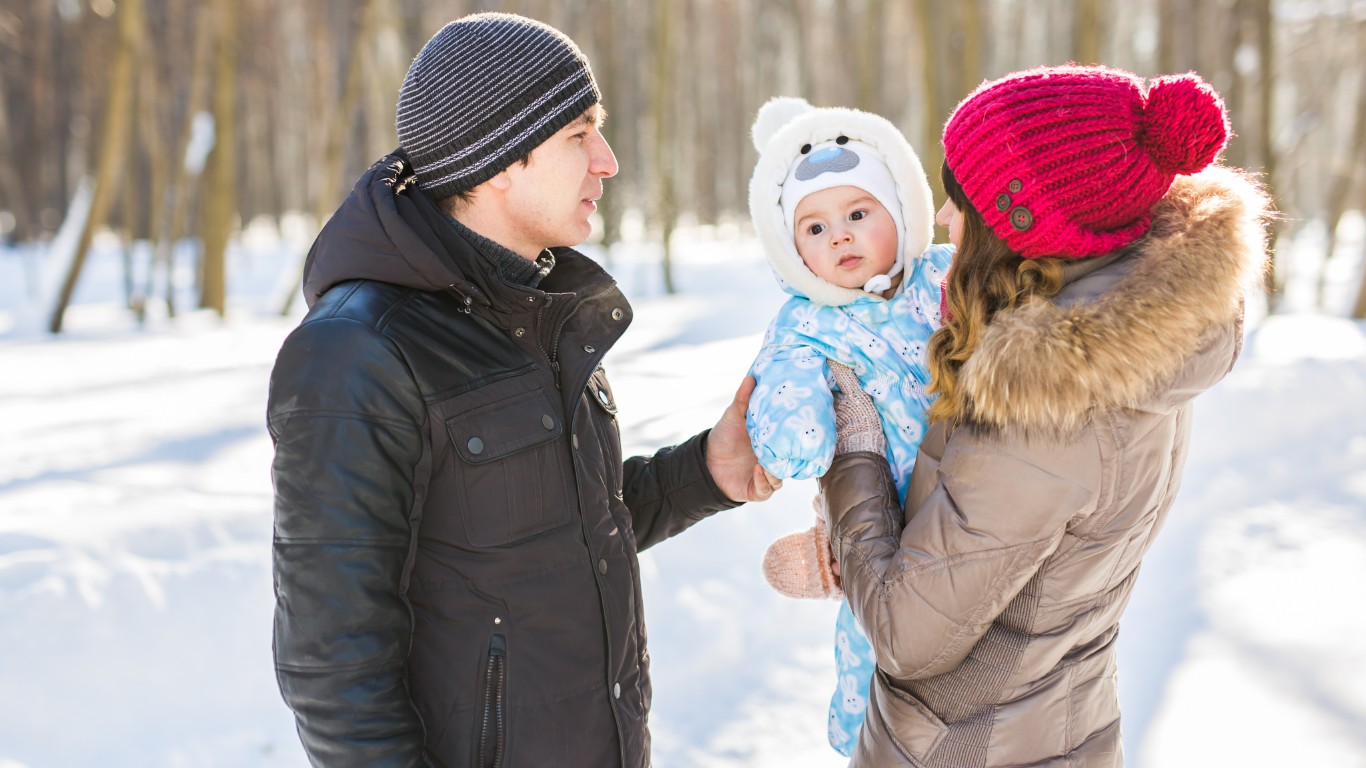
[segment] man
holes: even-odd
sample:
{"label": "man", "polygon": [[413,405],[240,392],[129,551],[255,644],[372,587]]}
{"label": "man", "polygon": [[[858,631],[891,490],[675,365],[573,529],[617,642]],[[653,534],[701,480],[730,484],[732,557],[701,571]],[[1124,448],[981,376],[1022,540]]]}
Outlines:
{"label": "man", "polygon": [[599,129],[604,115],[589,64],[571,40],[548,26],[508,14],[480,14],[451,22],[414,59],[400,93],[396,117],[401,149],[372,166],[322,231],[307,261],[304,288],[312,310],[284,344],[272,375],[268,417],[275,448],[275,657],[279,683],[312,763],[327,766],[647,766],[650,687],[636,553],[719,510],[770,496],[777,483],[755,463],[742,422],[751,381],[747,381],[714,429],[648,458],[621,459],[615,400],[599,362],[631,320],[631,309],[604,270],[566,246],[588,237],[590,215],[617,163]]}

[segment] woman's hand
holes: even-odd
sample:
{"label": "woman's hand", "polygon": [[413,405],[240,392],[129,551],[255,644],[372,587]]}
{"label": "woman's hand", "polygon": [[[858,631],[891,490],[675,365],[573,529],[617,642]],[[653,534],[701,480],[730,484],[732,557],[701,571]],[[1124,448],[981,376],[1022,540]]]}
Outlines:
{"label": "woman's hand", "polygon": [[835,382],[839,389],[834,395],[835,420],[837,433],[835,454],[865,451],[883,455],[886,450],[886,437],[882,430],[882,423],[871,397],[863,389],[851,368],[830,360],[828,364]]}

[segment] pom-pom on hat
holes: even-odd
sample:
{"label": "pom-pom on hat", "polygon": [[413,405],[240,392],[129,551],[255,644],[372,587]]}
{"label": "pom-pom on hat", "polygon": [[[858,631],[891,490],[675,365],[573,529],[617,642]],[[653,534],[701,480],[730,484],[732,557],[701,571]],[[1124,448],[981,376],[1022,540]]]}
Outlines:
{"label": "pom-pom on hat", "polygon": [[1147,90],[1141,77],[1111,68],[1070,65],[1029,70],[983,84],[957,106],[943,133],[946,162],[977,212],[1009,247],[1027,258],[1054,257],[1082,258],[1110,253],[1130,244],[1148,232],[1153,206],[1166,194],[1177,174],[1194,174],[1211,164],[1223,149],[1230,133],[1224,104],[1217,93],[1194,73],[1157,78]]}
{"label": "pom-pom on hat", "polygon": [[459,18],[438,31],[415,57],[401,86],[396,113],[397,136],[412,164],[420,188],[434,199],[443,199],[472,188],[501,172],[600,101],[600,93],[586,58],[572,40],[554,28],[526,17],[503,13],[480,13]]}

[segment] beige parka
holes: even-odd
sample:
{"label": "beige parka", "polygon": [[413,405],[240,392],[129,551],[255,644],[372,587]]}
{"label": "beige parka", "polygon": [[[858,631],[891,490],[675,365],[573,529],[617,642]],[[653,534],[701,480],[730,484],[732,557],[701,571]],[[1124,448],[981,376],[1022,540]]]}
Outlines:
{"label": "beige parka", "polygon": [[1240,349],[1244,289],[1264,264],[1265,197],[1233,170],[1217,168],[1179,179],[1157,207],[1151,232],[1124,252],[1070,263],[1059,295],[997,314],[960,374],[966,418],[953,427],[934,424],[920,447],[903,514],[885,460],[873,453],[842,453],[822,480],[843,587],[879,659],[868,710],[851,765],[861,767],[1121,766],[1122,759],[1115,648],[1119,622],[1147,551],[1177,496],[1192,426],[1191,399],[1227,374]]}

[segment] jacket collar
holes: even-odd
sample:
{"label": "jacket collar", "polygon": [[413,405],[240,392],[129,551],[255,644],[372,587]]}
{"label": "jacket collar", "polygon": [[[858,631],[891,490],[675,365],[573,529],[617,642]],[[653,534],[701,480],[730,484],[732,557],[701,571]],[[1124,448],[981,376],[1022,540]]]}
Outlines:
{"label": "jacket collar", "polygon": [[376,162],[359,180],[350,194],[325,225],[311,248],[304,269],[304,291],[309,307],[332,286],[349,280],[370,279],[430,292],[452,290],[470,304],[498,310],[523,310],[543,302],[545,291],[597,293],[614,283],[608,274],[595,263],[570,248],[552,248],[557,264],[537,290],[502,279],[486,257],[452,225],[441,208],[417,187],[411,164],[401,148]]}
{"label": "jacket collar", "polygon": [[1124,252],[1069,266],[1064,289],[1050,301],[1035,301],[996,315],[984,333],[980,345],[960,370],[958,395],[966,421],[978,427],[1069,432],[1081,426],[1094,410],[1137,406],[1180,378],[1183,369],[1198,355],[1210,330],[1234,325],[1241,316],[1244,287],[1265,265],[1264,223],[1270,201],[1239,171],[1215,167],[1197,175],[1179,178],[1155,208],[1153,225],[1144,239]]}

